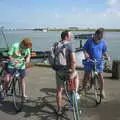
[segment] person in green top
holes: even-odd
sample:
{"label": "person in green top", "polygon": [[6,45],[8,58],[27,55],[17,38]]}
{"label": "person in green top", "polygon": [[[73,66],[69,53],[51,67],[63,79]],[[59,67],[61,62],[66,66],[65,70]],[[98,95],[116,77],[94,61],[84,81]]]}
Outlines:
{"label": "person in green top", "polygon": [[8,81],[9,81],[11,76],[13,73],[15,68],[17,68],[19,73],[20,73],[21,80],[22,86],[23,97],[25,98],[27,97],[25,93],[26,83],[24,79],[26,74],[26,63],[27,65],[30,61],[31,53],[32,44],[32,40],[29,38],[25,38],[19,43],[14,43],[9,49],[8,54],[10,61],[8,63],[8,67],[7,65],[6,72],[7,72],[5,78],[5,87],[6,89],[8,85]]}

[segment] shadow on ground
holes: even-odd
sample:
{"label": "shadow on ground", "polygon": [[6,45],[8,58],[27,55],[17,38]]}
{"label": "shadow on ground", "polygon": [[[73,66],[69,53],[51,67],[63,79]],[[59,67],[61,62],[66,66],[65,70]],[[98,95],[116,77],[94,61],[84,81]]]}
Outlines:
{"label": "shadow on ground", "polygon": [[[17,115],[22,114],[22,116],[25,120],[29,118],[30,119],[32,120],[32,118],[38,120],[73,120],[72,117],[72,111],[68,110],[69,109],[64,109],[64,114],[61,116],[57,116],[56,111],[57,106],[56,105],[56,100],[55,96],[56,94],[56,90],[52,88],[44,88],[39,91],[46,93],[46,96],[42,97],[39,97],[35,99],[34,98],[30,98],[27,102],[24,103],[24,107],[20,113]],[[111,100],[113,101],[102,102],[102,104],[96,107],[89,107],[83,106],[83,115],[82,119],[85,120],[119,120],[120,118],[120,101],[118,100]],[[0,111],[4,112],[8,114],[14,115],[16,114],[13,108],[12,103],[11,101],[0,101]],[[84,98],[83,101],[81,103],[82,105],[83,103],[87,105],[88,104],[92,104],[91,102],[87,103],[86,104]],[[90,98],[85,98],[88,99]],[[87,100],[86,102],[88,102]]]}
{"label": "shadow on ground", "polygon": [[[87,117],[90,118],[91,118],[94,114],[95,118],[98,118],[95,120],[119,120],[120,118],[120,111],[119,113],[120,109],[120,101],[114,100],[106,102],[105,102],[100,105],[96,108],[94,108],[88,109],[87,113]],[[90,119],[88,120],[93,120],[91,119]]]}

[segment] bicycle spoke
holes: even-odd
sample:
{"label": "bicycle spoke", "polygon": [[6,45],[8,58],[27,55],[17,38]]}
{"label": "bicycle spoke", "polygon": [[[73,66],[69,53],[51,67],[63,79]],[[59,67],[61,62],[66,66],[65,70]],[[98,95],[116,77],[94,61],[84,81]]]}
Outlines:
{"label": "bicycle spoke", "polygon": [[76,97],[76,95],[74,91],[72,95],[73,106],[73,110],[74,120],[80,120],[80,113],[78,101]]}
{"label": "bicycle spoke", "polygon": [[22,111],[21,110],[23,106],[23,100],[21,86],[20,81],[21,80],[18,79],[14,80],[15,84],[14,82],[13,91],[13,95],[14,105],[16,112]]}
{"label": "bicycle spoke", "polygon": [[94,92],[96,100],[96,104],[100,104],[101,102],[101,93],[100,84],[100,80],[98,76],[96,76],[94,80],[95,80],[94,83],[95,81],[94,86]]}

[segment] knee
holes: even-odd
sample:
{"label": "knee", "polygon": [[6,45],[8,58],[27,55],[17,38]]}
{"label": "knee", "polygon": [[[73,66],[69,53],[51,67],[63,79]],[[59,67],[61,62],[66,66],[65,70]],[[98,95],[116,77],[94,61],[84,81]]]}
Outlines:
{"label": "knee", "polygon": [[4,77],[5,82],[6,81],[9,81],[11,76],[10,74],[6,73]]}
{"label": "knee", "polygon": [[101,77],[103,77],[103,73],[101,72],[100,72],[97,74]]}

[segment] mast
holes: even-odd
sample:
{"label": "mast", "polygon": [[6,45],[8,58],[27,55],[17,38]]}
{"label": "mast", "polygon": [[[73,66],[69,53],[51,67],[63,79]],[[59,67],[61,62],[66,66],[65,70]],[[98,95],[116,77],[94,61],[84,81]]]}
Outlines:
{"label": "mast", "polygon": [[4,27],[2,27],[4,26],[0,27],[0,32],[2,35],[4,40],[8,50],[9,46],[4,32]]}

